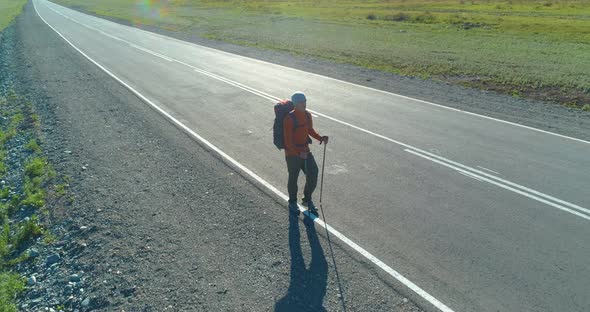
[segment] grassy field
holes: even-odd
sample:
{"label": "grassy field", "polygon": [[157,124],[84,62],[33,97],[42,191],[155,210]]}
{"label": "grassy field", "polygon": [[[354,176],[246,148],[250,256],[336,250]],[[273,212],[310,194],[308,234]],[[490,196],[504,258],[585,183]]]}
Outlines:
{"label": "grassy field", "polygon": [[133,23],[159,26],[172,31],[187,32],[205,37],[246,45],[286,51],[300,55],[308,55],[411,76],[428,77],[458,84],[499,91],[513,95],[551,100],[574,107],[590,104],[590,45],[590,0],[539,1],[535,0],[490,1],[440,0],[385,0],[363,1],[358,0],[240,1],[224,0],[56,0],[56,2],[99,14],[128,20]]}
{"label": "grassy field", "polygon": [[0,32],[6,28],[12,21],[21,12],[23,7],[27,0],[0,0]]}

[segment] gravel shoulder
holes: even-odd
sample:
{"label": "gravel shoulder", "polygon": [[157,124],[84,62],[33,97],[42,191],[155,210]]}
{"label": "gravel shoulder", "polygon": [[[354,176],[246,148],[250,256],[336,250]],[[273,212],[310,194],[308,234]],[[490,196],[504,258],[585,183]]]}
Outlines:
{"label": "gravel shoulder", "polygon": [[[55,225],[62,224],[67,233],[58,233],[58,249],[62,259],[59,270],[65,272],[80,272],[84,290],[68,307],[73,310],[178,311],[342,311],[342,301],[348,311],[421,311],[394,288],[394,282],[354,252],[333,242],[332,249],[340,280],[336,276],[328,243],[324,234],[309,223],[288,215],[285,205],[257,188],[76,52],[38,18],[30,2],[1,43],[9,47],[10,70],[19,92],[33,99],[42,121],[46,152],[58,171],[71,177],[69,192],[76,198],[70,207],[51,210]],[[19,301],[30,310],[61,306],[68,294],[59,274],[52,274],[42,288],[27,291]],[[46,298],[49,293],[53,299],[51,303],[33,298]]]}
{"label": "gravel shoulder", "polygon": [[408,77],[322,59],[299,56],[284,52],[237,45],[221,41],[206,39],[186,32],[165,30],[164,26],[133,24],[127,20],[106,16],[102,16],[84,10],[79,7],[72,7],[72,9],[125,25],[131,26],[167,36],[228,52],[298,69],[361,85],[455,108],[552,132],[585,140],[590,140],[590,111],[584,111],[559,105],[555,103],[532,100],[524,98],[514,97],[494,92],[459,86],[433,80]]}

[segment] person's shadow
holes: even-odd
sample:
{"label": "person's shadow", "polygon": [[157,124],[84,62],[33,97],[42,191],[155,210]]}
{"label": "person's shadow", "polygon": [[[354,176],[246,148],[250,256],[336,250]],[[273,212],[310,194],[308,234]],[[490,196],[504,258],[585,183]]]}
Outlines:
{"label": "person's shadow", "polygon": [[328,266],[325,256],[312,220],[306,216],[303,222],[305,224],[307,236],[311,249],[311,262],[308,270],[306,267],[301,248],[299,222],[299,218],[293,214],[289,214],[289,242],[291,258],[291,262],[290,283],[288,293],[275,304],[275,312],[306,312],[327,311],[323,306],[323,300],[326,293],[327,282]]}

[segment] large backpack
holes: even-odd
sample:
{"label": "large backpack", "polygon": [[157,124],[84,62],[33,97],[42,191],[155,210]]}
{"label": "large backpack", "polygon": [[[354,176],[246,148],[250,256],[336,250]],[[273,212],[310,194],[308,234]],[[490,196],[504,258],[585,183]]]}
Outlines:
{"label": "large backpack", "polygon": [[287,100],[283,100],[274,105],[275,118],[273,128],[273,142],[275,146],[279,149],[284,149],[284,145],[283,124],[284,118],[294,109],[294,105],[291,101]]}
{"label": "large backpack", "polygon": [[[279,149],[285,149],[284,140],[284,131],[283,122],[285,118],[290,112],[294,110],[294,104],[289,100],[283,100],[274,105],[275,118],[273,128],[273,142],[275,146]],[[294,131],[298,127],[296,118],[292,115],[290,116],[293,118],[294,126]],[[311,143],[311,141],[308,137],[308,143]]]}

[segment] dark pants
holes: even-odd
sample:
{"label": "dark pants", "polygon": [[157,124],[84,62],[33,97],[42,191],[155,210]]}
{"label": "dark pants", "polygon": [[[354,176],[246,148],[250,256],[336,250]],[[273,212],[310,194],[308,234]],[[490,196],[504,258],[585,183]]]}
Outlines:
{"label": "dark pants", "polygon": [[318,175],[318,167],[312,154],[310,152],[307,159],[303,159],[297,156],[286,156],[286,159],[289,177],[288,178],[288,184],[289,202],[292,203],[297,202],[297,197],[298,187],[297,182],[300,170],[302,170],[306,176],[306,181],[304,189],[304,200],[307,201],[311,200],[312,194],[316,187]]}

